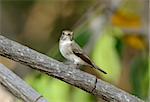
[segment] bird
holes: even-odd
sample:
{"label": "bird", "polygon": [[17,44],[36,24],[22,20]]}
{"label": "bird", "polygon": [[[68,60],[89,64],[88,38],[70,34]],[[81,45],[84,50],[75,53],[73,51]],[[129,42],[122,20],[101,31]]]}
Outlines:
{"label": "bird", "polygon": [[105,74],[107,74],[106,72],[93,63],[92,59],[91,61],[90,58],[88,56],[75,41],[73,37],[74,33],[72,31],[68,30],[63,30],[59,41],[59,48],[60,52],[64,58],[65,58],[73,63],[73,64],[77,65],[81,65],[90,66],[88,67],[94,68]]}

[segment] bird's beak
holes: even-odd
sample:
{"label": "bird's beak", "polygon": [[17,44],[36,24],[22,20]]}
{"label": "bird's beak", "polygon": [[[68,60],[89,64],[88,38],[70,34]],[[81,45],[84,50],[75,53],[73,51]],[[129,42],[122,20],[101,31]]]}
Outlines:
{"label": "bird's beak", "polygon": [[70,36],[70,40],[72,41],[73,40],[73,36]]}
{"label": "bird's beak", "polygon": [[70,38],[72,42],[73,39],[73,32],[71,32],[71,37]]}

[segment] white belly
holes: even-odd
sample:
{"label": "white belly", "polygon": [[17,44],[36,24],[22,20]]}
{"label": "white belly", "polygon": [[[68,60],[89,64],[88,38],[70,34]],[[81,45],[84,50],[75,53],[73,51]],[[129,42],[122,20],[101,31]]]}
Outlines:
{"label": "white belly", "polygon": [[63,56],[64,57],[68,60],[72,61],[74,64],[85,64],[84,61],[83,61],[78,57],[74,54],[71,48],[71,43],[73,42],[69,41],[67,41],[63,42],[65,41],[60,41],[59,46],[60,51]]}

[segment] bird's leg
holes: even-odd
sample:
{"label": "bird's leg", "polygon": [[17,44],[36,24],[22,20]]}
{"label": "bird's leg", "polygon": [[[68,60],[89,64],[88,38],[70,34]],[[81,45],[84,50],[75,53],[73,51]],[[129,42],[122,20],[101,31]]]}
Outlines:
{"label": "bird's leg", "polygon": [[68,65],[72,68],[80,69],[80,65],[79,64],[75,64],[73,63]]}
{"label": "bird's leg", "polygon": [[80,69],[80,64],[76,62],[74,62],[74,65],[76,69]]}
{"label": "bird's leg", "polygon": [[71,62],[72,61],[65,61],[64,64],[65,64],[72,68],[80,69],[80,64]]}
{"label": "bird's leg", "polygon": [[80,65],[78,64],[76,64],[76,69],[80,69]]}

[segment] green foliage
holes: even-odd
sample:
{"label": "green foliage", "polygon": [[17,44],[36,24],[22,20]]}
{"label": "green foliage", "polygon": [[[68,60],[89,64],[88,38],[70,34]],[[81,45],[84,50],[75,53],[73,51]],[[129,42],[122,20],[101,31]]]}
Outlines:
{"label": "green foliage", "polygon": [[149,75],[148,72],[149,74],[148,69],[148,57],[146,56],[140,55],[134,59],[131,67],[132,68],[131,73],[131,81],[133,89],[133,94],[143,99],[146,99],[148,96],[149,80],[148,75]]}
{"label": "green foliage", "polygon": [[68,87],[69,85],[61,81],[55,79],[51,79],[51,78],[45,75],[40,75],[38,74],[35,78],[35,74],[32,75],[27,77],[26,79],[28,83],[32,85],[32,87],[36,89],[39,92],[49,101],[60,102],[60,98],[61,100],[61,102],[69,102],[68,99],[69,91],[69,87]]}
{"label": "green foliage", "polygon": [[40,93],[50,102],[50,101],[59,102],[93,102],[93,96],[92,96],[88,93],[77,88],[75,88],[64,82],[56,79],[54,79],[42,74],[35,74],[35,73],[31,75],[26,78],[26,81],[35,89]]}
{"label": "green foliage", "polygon": [[86,92],[77,88],[75,88],[72,94],[72,98],[74,101],[72,102],[94,102],[94,99],[96,101],[94,96],[93,96]]}
{"label": "green foliage", "polygon": [[108,74],[103,76],[104,77],[108,80],[112,82],[117,82],[117,81],[119,77],[120,69],[120,65],[121,67],[119,57],[115,47],[116,41],[114,37],[113,37],[111,33],[112,33],[111,30],[108,30],[104,32],[104,33],[98,41],[93,51],[92,56],[93,59],[96,64],[101,68],[105,70]]}
{"label": "green foliage", "polygon": [[84,29],[80,29],[82,30],[76,34],[78,34],[78,36],[76,36],[75,41],[82,47],[87,44],[87,43],[89,40],[91,35],[91,31],[87,29],[82,28]]}

